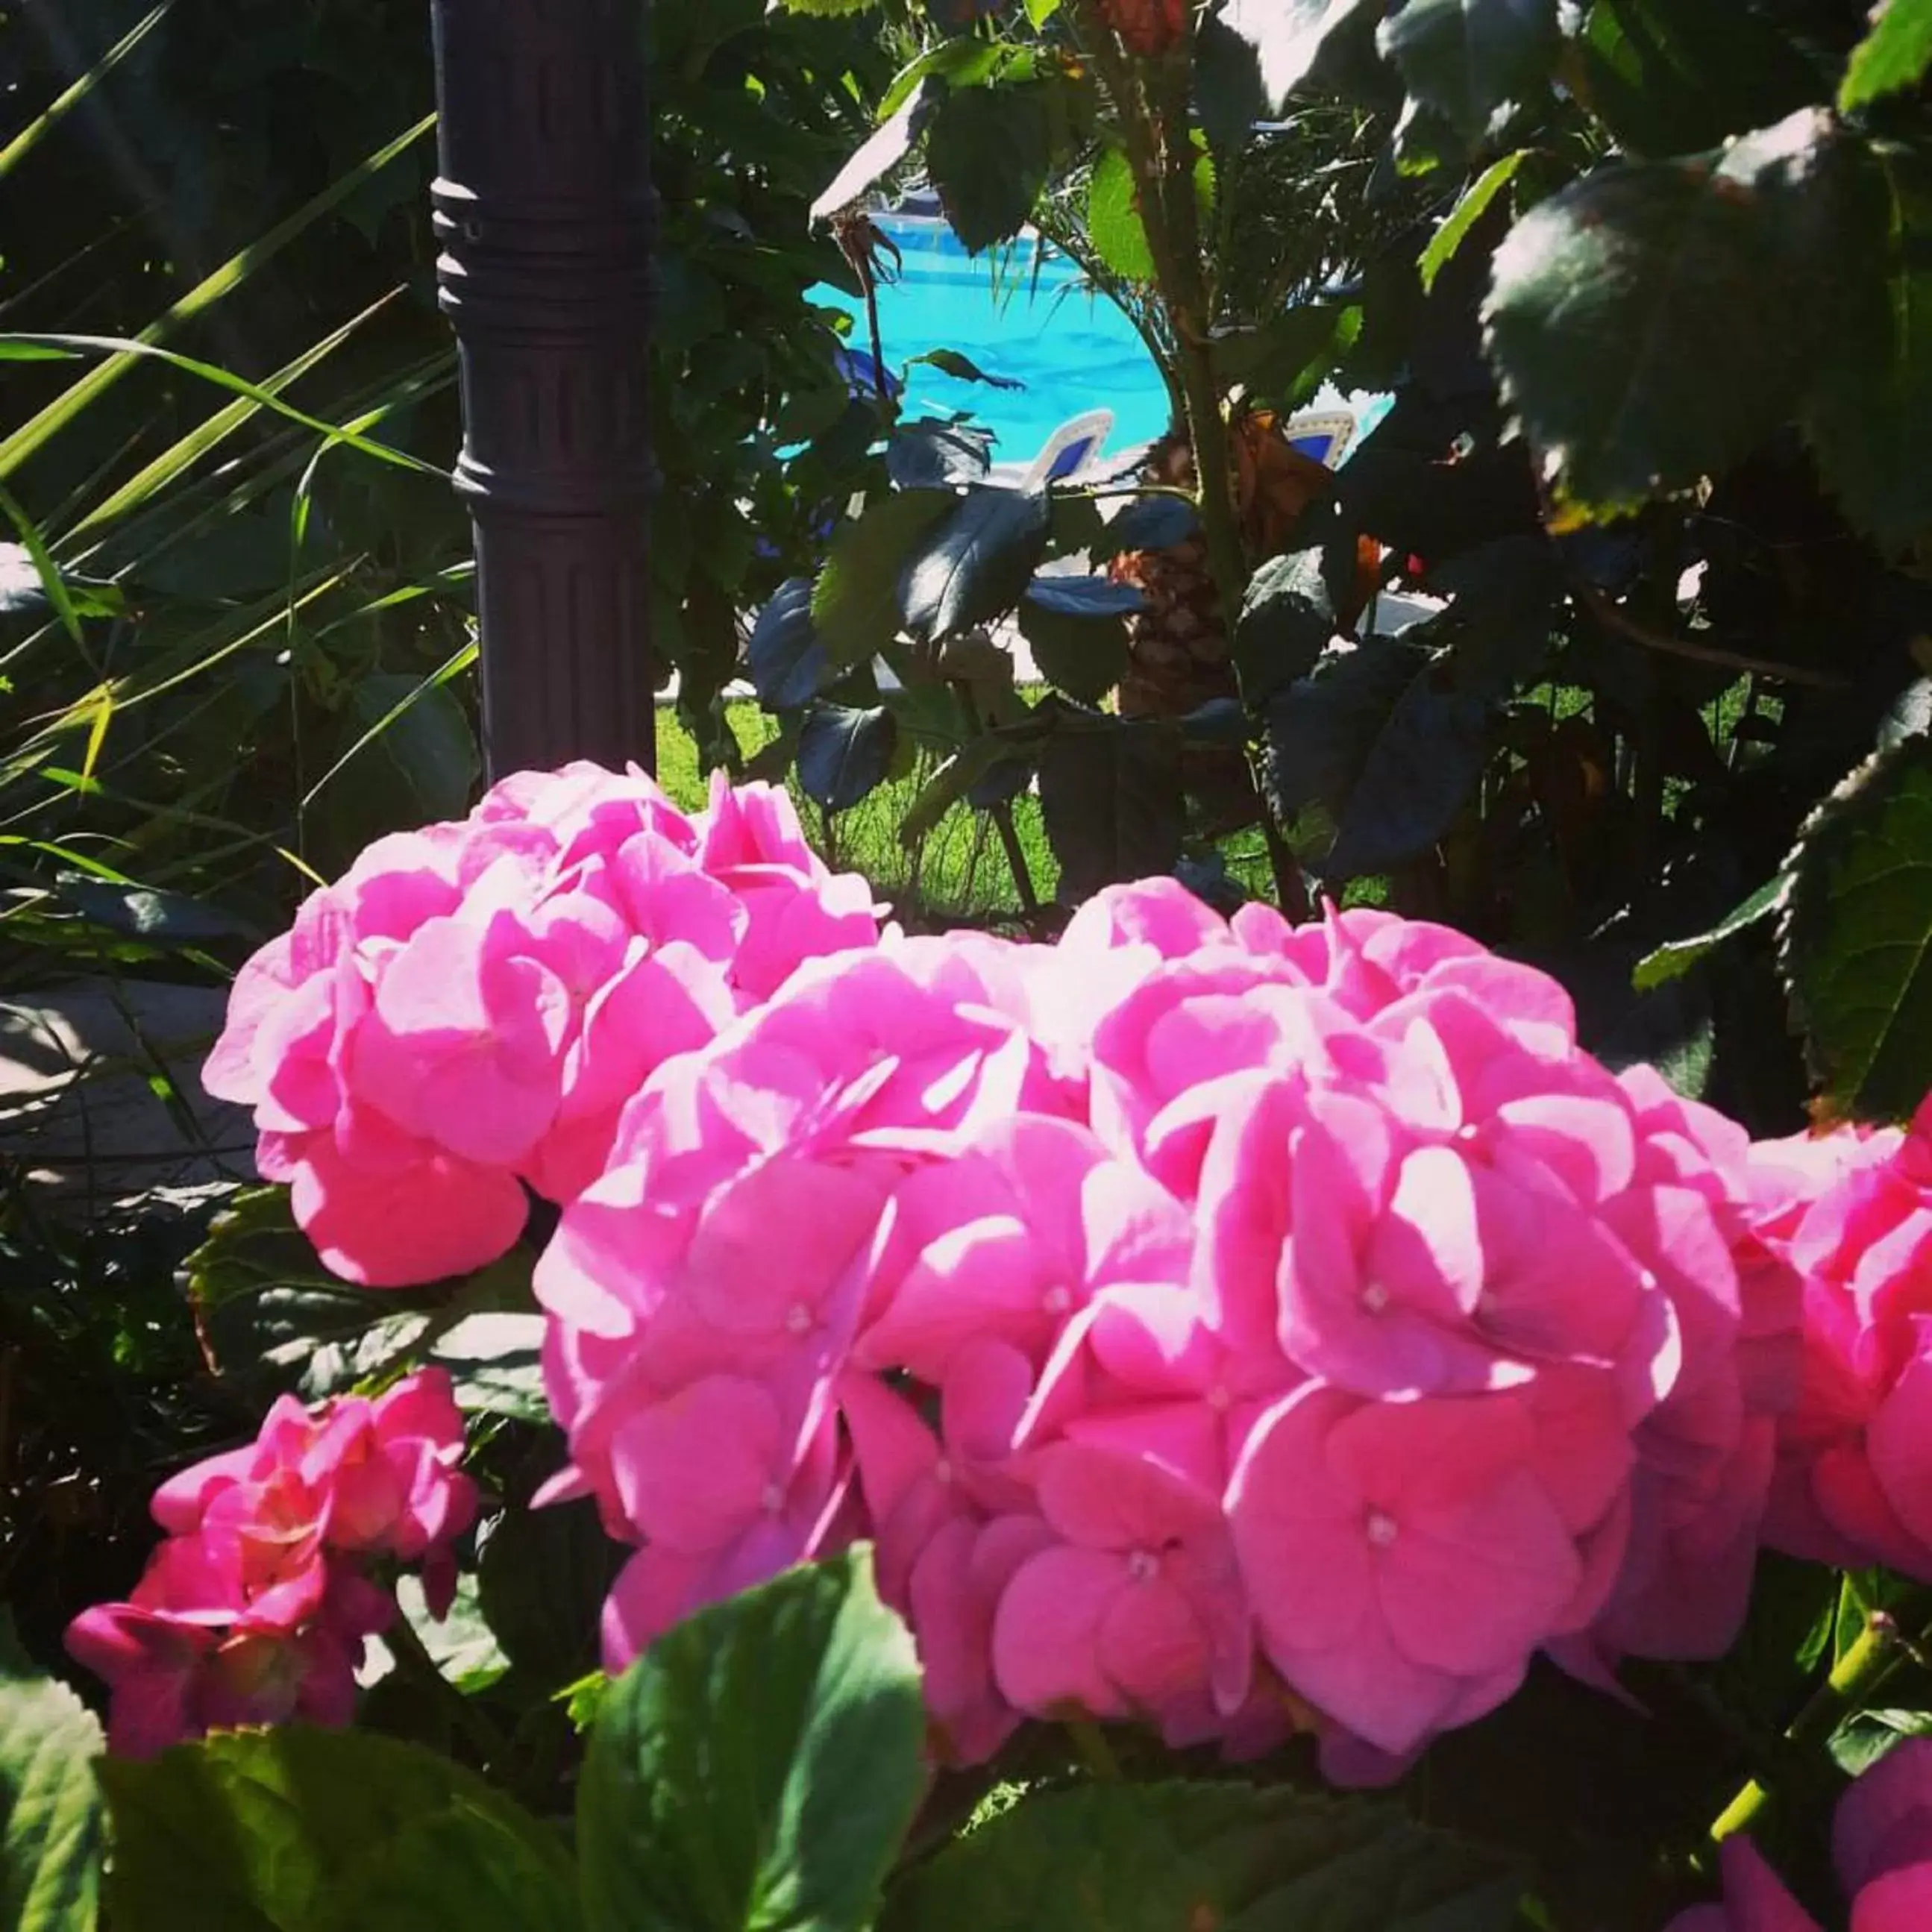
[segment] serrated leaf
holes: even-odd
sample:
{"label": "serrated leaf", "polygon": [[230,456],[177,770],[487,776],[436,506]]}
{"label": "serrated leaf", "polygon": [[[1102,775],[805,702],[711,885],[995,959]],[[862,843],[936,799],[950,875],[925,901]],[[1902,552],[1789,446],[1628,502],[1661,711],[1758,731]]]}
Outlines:
{"label": "serrated leaf", "polygon": [[1119,148],[1109,148],[1094,166],[1088,188],[1088,227],[1090,242],[1104,265],[1114,274],[1127,281],[1147,283],[1154,278],[1154,263],[1138,205],[1137,189],[1126,155]]}
{"label": "serrated leaf", "polygon": [[1040,796],[1047,837],[1061,868],[1060,896],[1070,903],[1078,903],[1107,885],[1169,873],[1180,857],[1185,826],[1179,732],[1170,725],[1076,713],[1075,728],[1057,730],[1043,748],[1039,766]]}
{"label": "serrated leaf", "polygon": [[1463,1841],[1415,1824],[1388,1804],[1234,1782],[1090,1785],[1030,1794],[914,1870],[893,1891],[880,1932],[979,1932],[984,1928],[1053,1927],[1054,1932],[1182,1932],[1208,1926],[1236,1932],[1504,1932],[1514,1925],[1520,1882],[1499,1859]]}
{"label": "serrated leaf", "polygon": [[916,1658],[907,1630],[877,1599],[869,1550],[862,1548],[779,1578],[700,1612],[658,1639],[606,1695],[579,1789],[578,1838],[589,1932],[743,1932],[750,1927],[850,1932],[872,1925],[880,1888],[922,1794],[924,1714]]}
{"label": "serrated leaf", "polygon": [[1702,934],[1660,946],[1640,961],[1632,982],[1638,991],[1648,991],[1682,976],[1726,940],[1782,912],[1791,886],[1789,877],[1782,873],[1759,889],[1718,924]]}
{"label": "serrated leaf", "polygon": [[1231,650],[1244,698],[1251,705],[1262,706],[1280,688],[1310,674],[1340,628],[1319,549],[1291,553],[1263,565],[1248,584]]}
{"label": "serrated leaf", "polygon": [[1118,684],[1128,665],[1126,616],[1143,608],[1144,598],[1137,588],[1101,578],[1042,577],[1035,580],[1018,606],[1018,624],[1041,672],[1055,686],[1082,703],[1096,704]]}
{"label": "serrated leaf", "polygon": [[219,1735],[145,1762],[105,1760],[98,1772],[112,1821],[115,1858],[105,1892],[114,1924],[124,1932],[566,1932],[580,1923],[573,1863],[555,1834],[475,1774],[438,1754],[370,1732],[290,1727]]}
{"label": "serrated leaf", "polygon": [[1192,537],[1199,529],[1198,513],[1194,503],[1184,497],[1168,493],[1137,496],[1106,524],[1104,536],[1092,552],[1096,560],[1121,554],[1172,548]]}
{"label": "serrated leaf", "polygon": [[1518,149],[1491,164],[1463,193],[1454,210],[1436,230],[1420,259],[1419,272],[1424,292],[1432,292],[1437,279],[1498,194],[1508,185],[1532,150]]}
{"label": "serrated leaf", "polygon": [[934,642],[1007,613],[1017,603],[1043,556],[1052,523],[1048,498],[1044,492],[982,488],[971,490],[945,520],[915,536],[900,571],[898,589],[898,612],[908,632],[924,640]]}
{"label": "serrated leaf", "polygon": [[959,500],[948,490],[898,490],[868,502],[858,519],[843,525],[836,536],[814,586],[810,610],[814,626],[834,666],[844,668],[870,661],[896,639],[900,628],[899,580],[906,558],[921,536],[956,506]]}
{"label": "serrated leaf", "polygon": [[888,476],[896,490],[946,490],[980,482],[991,467],[993,433],[970,424],[923,418],[896,428],[886,447]]}
{"label": "serrated leaf", "polygon": [[1048,83],[1034,81],[1012,85],[971,88],[949,92],[934,117],[926,141],[927,167],[950,225],[969,253],[975,254],[1017,235],[1029,219],[1048,177],[1052,154]]}
{"label": "serrated leaf", "polygon": [[1840,320],[1821,348],[1803,418],[1827,484],[1837,493],[1848,518],[1889,548],[1904,548],[1932,527],[1932,467],[1923,460],[1932,434],[1932,170],[1923,157],[1897,146],[1872,143],[1855,152],[1853,179],[1842,223],[1846,242]]}
{"label": "serrated leaf", "polygon": [[812,621],[813,580],[798,576],[788,580],[775,592],[758,616],[746,647],[746,667],[760,704],[772,710],[796,710],[810,703],[831,680],[832,666]]}
{"label": "serrated leaf", "polygon": [[1599,514],[1635,507],[1655,490],[1684,487],[1744,455],[1795,412],[1834,301],[1839,152],[1826,115],[1809,110],[1739,142],[1721,158],[1609,166],[1540,206],[1516,225],[1496,253],[1492,291],[1484,310],[1488,351],[1510,404],[1544,458],[1546,472],[1572,506]]}
{"label": "serrated leaf", "polygon": [[808,796],[834,813],[850,808],[867,797],[888,776],[898,740],[897,721],[891,711],[882,706],[860,708],[821,704],[807,715],[800,731],[796,756],[799,782]]}
{"label": "serrated leaf", "polygon": [[1562,45],[1556,0],[1410,0],[1378,28],[1378,46],[1399,69],[1412,94],[1444,116],[1466,140],[1476,140],[1487,130],[1498,111],[1508,104],[1526,104],[1546,84]]}
{"label": "serrated leaf", "polygon": [[1790,22],[1790,10],[1762,7],[1754,0],[1707,0],[1688,7],[1680,0],[1592,0],[1580,41],[1581,94],[1622,149],[1634,157],[1657,158],[1694,153],[1755,128],[1767,127],[1828,93],[1831,79]]}
{"label": "serrated leaf", "polygon": [[1836,790],[1806,824],[1786,867],[1792,880],[1780,934],[1780,962],[1822,1090],[1817,1108],[1822,1116],[1886,1121],[1907,1118],[1932,1088],[1932,741],[1915,736],[1871,759]]}
{"label": "serrated leaf", "polygon": [[102,1851],[100,1805],[93,1771],[104,1746],[100,1724],[72,1690],[38,1671],[16,1644],[10,1620],[0,1608],[0,1927],[5,1932],[91,1932],[96,1922]]}
{"label": "serrated leaf", "polygon": [[1917,84],[1932,64],[1932,0],[1886,0],[1866,38],[1854,51],[1839,92],[1838,104],[1841,112],[1850,112],[1882,96]]}
{"label": "serrated leaf", "polygon": [[1220,16],[1225,25],[1255,47],[1263,89],[1270,105],[1279,107],[1311,71],[1329,36],[1362,10],[1366,0],[1228,0]]}

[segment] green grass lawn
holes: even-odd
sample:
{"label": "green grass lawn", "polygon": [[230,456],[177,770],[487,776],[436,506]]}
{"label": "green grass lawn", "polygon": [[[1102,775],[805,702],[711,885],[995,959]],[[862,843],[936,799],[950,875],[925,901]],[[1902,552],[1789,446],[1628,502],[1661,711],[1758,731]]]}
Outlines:
{"label": "green grass lawn", "polygon": [[[830,864],[863,874],[884,898],[938,917],[986,917],[1018,910],[1021,901],[1004,849],[989,819],[962,805],[954,806],[911,852],[902,847],[897,832],[904,814],[940,762],[934,754],[920,748],[904,775],[890,779],[857,807],[832,818],[799,791],[794,774],[787,778],[806,832]],[[657,712],[659,779],[675,802],[688,810],[704,803],[708,776],[700,768],[695,744],[668,706]],[[1058,884],[1058,867],[1047,844],[1037,798],[1024,795],[1013,804],[1016,830],[1037,895],[1042,903],[1052,899]],[[727,721],[747,756],[755,754],[776,735],[776,722],[748,699],[728,704]]]}

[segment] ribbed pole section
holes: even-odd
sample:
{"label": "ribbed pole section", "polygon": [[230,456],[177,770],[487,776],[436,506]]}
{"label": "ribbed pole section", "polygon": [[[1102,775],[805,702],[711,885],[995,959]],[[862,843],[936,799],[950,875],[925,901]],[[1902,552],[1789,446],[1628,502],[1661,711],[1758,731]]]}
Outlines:
{"label": "ribbed pole section", "polygon": [[646,363],[652,220],[642,38],[645,0],[432,0],[440,112],[440,176],[433,189],[440,296],[459,342],[464,437],[457,478],[471,506],[476,537],[487,764],[493,776],[580,758],[654,767],[653,683],[646,512],[656,474],[650,454]]}

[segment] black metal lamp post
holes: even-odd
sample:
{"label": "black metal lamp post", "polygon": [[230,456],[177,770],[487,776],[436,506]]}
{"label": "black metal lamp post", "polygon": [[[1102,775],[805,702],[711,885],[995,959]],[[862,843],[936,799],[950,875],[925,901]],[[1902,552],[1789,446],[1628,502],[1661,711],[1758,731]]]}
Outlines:
{"label": "black metal lamp post", "polygon": [[472,507],[477,557],[486,757],[492,776],[583,758],[654,767],[653,671],[645,522],[652,484],[646,356],[652,224],[642,41],[644,0],[431,0],[440,119],[434,206],[442,301],[458,337],[465,436],[457,478]]}

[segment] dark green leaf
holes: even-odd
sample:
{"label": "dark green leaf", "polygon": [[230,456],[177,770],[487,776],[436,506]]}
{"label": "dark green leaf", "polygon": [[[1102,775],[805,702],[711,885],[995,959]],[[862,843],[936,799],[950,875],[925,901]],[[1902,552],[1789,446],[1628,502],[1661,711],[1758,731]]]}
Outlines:
{"label": "dark green leaf", "polygon": [[808,796],[832,812],[850,809],[867,797],[887,777],[897,742],[897,722],[891,711],[882,706],[859,708],[821,704],[807,715],[800,732],[796,757],[800,783]]}
{"label": "dark green leaf", "polygon": [[1126,281],[1148,283],[1154,278],[1154,265],[1138,204],[1138,192],[1127,156],[1120,149],[1109,148],[1095,165],[1088,188],[1088,235],[1095,252],[1108,269]]}
{"label": "dark green leaf", "polygon": [[1607,167],[1536,208],[1515,227],[1496,254],[1492,290],[1484,310],[1489,352],[1515,408],[1563,496],[1579,508],[1602,514],[1637,506],[1654,490],[1683,487],[1742,457],[1793,413],[1835,298],[1838,160],[1827,116],[1809,112],[1738,143],[1717,164],[1705,160]]}
{"label": "dark green leaf", "polygon": [[1521,1884],[1498,1859],[1462,1841],[1411,1822],[1394,1806],[1232,1783],[1090,1785],[1028,1795],[916,1868],[894,1890],[880,1932],[982,1932],[982,1928],[1050,1927],[1056,1932],[1184,1932],[1205,1926],[1240,1932],[1510,1932]]}
{"label": "dark green leaf", "polygon": [[1310,674],[1340,628],[1324,571],[1322,551],[1314,548],[1289,554],[1264,564],[1249,582],[1231,651],[1244,699],[1251,705],[1262,706],[1280,688]]}
{"label": "dark green leaf", "polygon": [[1318,868],[1324,879],[1339,880],[1390,870],[1422,854],[1446,835],[1480,778],[1488,758],[1487,706],[1478,698],[1440,683],[1432,668],[1414,679],[1376,734],[1337,820],[1336,839]]}
{"label": "dark green leaf", "polygon": [[1378,44],[1399,69],[1412,94],[1443,116],[1468,141],[1480,139],[1502,106],[1528,103],[1546,84],[1562,44],[1556,0],[1407,0],[1378,30]]}
{"label": "dark green leaf", "polygon": [[924,489],[893,491],[868,501],[859,518],[843,526],[836,537],[813,589],[812,619],[834,665],[843,668],[869,661],[894,640],[900,626],[899,580],[907,557],[922,536],[956,507],[958,500],[947,490]]}
{"label": "dark green leaf", "polygon": [[406,802],[388,820],[389,824],[449,820],[463,817],[481,767],[480,754],[464,708],[454,692],[442,686],[424,688],[423,679],[412,673],[374,673],[361,680],[350,696],[350,728],[355,740],[373,728],[380,729],[357,753],[360,786],[366,787],[378,771],[387,770]]}
{"label": "dark green leaf", "polygon": [[1840,219],[1845,248],[1842,320],[1823,344],[1804,416],[1805,428],[1827,482],[1837,493],[1849,518],[1889,548],[1904,548],[1932,527],[1932,466],[1924,460],[1932,433],[1932,170],[1923,156],[1895,146],[1871,144],[1857,154],[1856,188]]}
{"label": "dark green leaf", "polygon": [[1264,94],[1270,104],[1279,106],[1310,73],[1329,35],[1363,10],[1366,0],[1228,0],[1220,16],[1226,26],[1256,48]]}
{"label": "dark green leaf", "polygon": [[1140,608],[1144,602],[1139,590],[1106,578],[1037,578],[1018,607],[1018,622],[1040,670],[1049,682],[1082,703],[1096,704],[1118,683],[1128,664],[1125,614]]}
{"label": "dark green leaf", "polygon": [[1848,113],[1882,96],[1917,84],[1932,63],[1932,0],[1885,0],[1869,34],[1855,51],[1838,94],[1840,110]]}
{"label": "dark green leaf", "polygon": [[949,92],[933,119],[926,146],[928,167],[947,218],[958,238],[972,254],[1015,236],[1028,221],[1048,178],[1052,148],[1048,83],[1030,82],[1016,85],[965,88]]}
{"label": "dark green leaf", "polygon": [[1061,867],[1060,896],[1076,904],[1107,885],[1169,873],[1180,856],[1185,820],[1178,732],[1168,725],[1078,714],[1075,726],[1055,731],[1042,750],[1039,767],[1040,794],[1047,836]]}
{"label": "dark green leaf", "polygon": [[[944,761],[920,790],[901,821],[898,833],[901,845],[910,850],[933,832],[948,811],[962,801],[979,806],[998,801],[985,795],[988,781],[1001,784],[1010,772],[1030,770],[1034,752],[1052,729],[1052,712],[1030,712],[1024,719],[973,738]],[[1000,799],[1011,796],[1010,790],[1000,790]]]}
{"label": "dark green leaf", "polygon": [[99,1767],[113,1831],[114,1861],[105,1892],[115,1924],[124,1932],[567,1932],[580,1922],[572,1862],[554,1834],[478,1778],[444,1757],[374,1733],[288,1728],[220,1735],[145,1762],[107,1760]]}
{"label": "dark green leaf", "polygon": [[100,1726],[71,1690],[38,1671],[17,1646],[10,1618],[0,1609],[0,1927],[6,1932],[93,1932],[101,1862],[100,1808],[93,1766],[104,1749]]}
{"label": "dark green leaf", "polygon": [[872,1925],[881,1886],[921,1796],[924,1712],[911,1638],[876,1598],[868,1550],[861,1549],[775,1580],[700,1612],[656,1640],[606,1696],[579,1790],[578,1838],[590,1932],[746,1932],[752,1927],[853,1932]]}
{"label": "dark green leaf", "polygon": [[1633,982],[1639,991],[1647,991],[1682,976],[1726,940],[1782,912],[1791,886],[1789,875],[1781,874],[1766,884],[1711,929],[1694,937],[1669,943],[1651,952],[1638,963]]}
{"label": "dark green leaf", "polygon": [[192,944],[216,939],[254,936],[254,928],[218,908],[183,894],[141,886],[118,885],[80,873],[68,872],[56,875],[59,897],[93,924],[128,936],[160,943]]}
{"label": "dark green leaf", "polygon": [[[908,358],[910,365],[930,365],[954,380],[981,383],[1004,391],[1022,391],[1026,385],[1018,379],[1000,376],[983,370],[969,358],[958,351],[942,346]],[[975,436],[990,436],[988,431],[974,430],[968,433]]]}
{"label": "dark green leaf", "polygon": [[772,596],[758,618],[746,646],[746,666],[760,702],[771,710],[800,709],[817,697],[832,677],[832,665],[812,622],[813,583],[802,577],[788,579]]}
{"label": "dark green leaf", "polygon": [[1680,0],[1593,0],[1580,44],[1582,91],[1588,106],[1604,122],[1620,147],[1634,155],[1659,158],[1712,148],[1726,139],[1769,125],[1828,93],[1832,77],[1772,9],[1751,0],[1706,0],[1688,6]]}
{"label": "dark green leaf", "polygon": [[1465,191],[1454,208],[1436,232],[1420,259],[1418,268],[1425,292],[1432,291],[1438,278],[1498,194],[1508,185],[1532,151],[1520,148],[1492,162]]}
{"label": "dark green leaf", "polygon": [[1096,558],[1136,551],[1172,548],[1192,537],[1199,528],[1198,514],[1194,503],[1180,496],[1163,494],[1138,496],[1108,524],[1103,542],[1093,552]]}
{"label": "dark green leaf", "polygon": [[970,424],[925,417],[896,428],[886,451],[888,472],[896,490],[947,489],[981,481],[990,469],[993,433]]}
{"label": "dark green leaf", "polygon": [[1780,934],[1780,962],[1822,1091],[1822,1112],[1863,1120],[1903,1119],[1932,1090],[1932,740],[1914,736],[1874,758],[1845,782],[1808,822],[1787,867],[1792,876]]}
{"label": "dark green leaf", "polygon": [[1196,23],[1193,66],[1196,108],[1202,129],[1212,149],[1225,154],[1246,146],[1254,122],[1265,118],[1270,107],[1262,82],[1258,50],[1253,44],[1231,28],[1218,14],[1201,16]]}
{"label": "dark green leaf", "polygon": [[1004,614],[1016,605],[1044,554],[1052,519],[1046,494],[982,487],[970,491],[943,522],[916,537],[901,568],[898,590],[899,613],[908,632],[926,641],[937,640]]}
{"label": "dark green leaf", "polygon": [[1270,788],[1279,817],[1289,823],[1311,806],[1322,806],[1336,820],[1384,722],[1426,664],[1426,653],[1396,638],[1371,635],[1350,649],[1326,650],[1311,673],[1277,692],[1267,708]]}
{"label": "dark green leaf", "polygon": [[576,1681],[596,1665],[599,1612],[624,1551],[604,1533],[594,1500],[585,1498],[538,1509],[511,1508],[498,1520],[482,1544],[478,1570],[478,1602],[487,1622],[512,1664],[544,1683],[562,1685]]}

